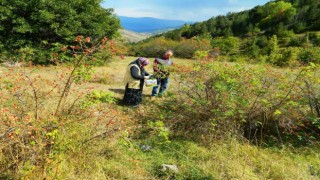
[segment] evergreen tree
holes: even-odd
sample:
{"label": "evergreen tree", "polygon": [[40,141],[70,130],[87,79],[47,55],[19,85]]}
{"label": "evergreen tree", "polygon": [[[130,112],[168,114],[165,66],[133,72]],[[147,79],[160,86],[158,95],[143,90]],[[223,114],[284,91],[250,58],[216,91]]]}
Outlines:
{"label": "evergreen tree", "polygon": [[275,64],[279,58],[279,50],[278,39],[276,35],[273,35],[268,42],[267,49],[268,53],[268,57],[267,61],[272,64]]}

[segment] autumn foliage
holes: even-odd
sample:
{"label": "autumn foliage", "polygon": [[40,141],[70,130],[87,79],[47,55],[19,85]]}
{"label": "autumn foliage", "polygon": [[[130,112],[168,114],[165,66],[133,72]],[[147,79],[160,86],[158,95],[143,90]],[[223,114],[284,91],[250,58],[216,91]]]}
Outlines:
{"label": "autumn foliage", "polygon": [[[122,122],[116,117],[119,112],[109,109],[115,101],[110,93],[106,93],[94,90],[93,86],[82,87],[83,83],[91,79],[93,72],[92,66],[94,62],[94,54],[112,47],[111,41],[104,37],[98,41],[89,37],[78,36],[75,40],[76,45],[65,46],[61,47],[61,52],[56,54],[52,60],[57,63],[68,54],[73,55],[70,57],[71,66],[60,67],[44,75],[38,72],[44,71],[44,67],[35,66],[15,69],[9,69],[2,74],[0,81],[0,117],[1,121],[0,132],[0,160],[0,173],[13,174],[15,178],[24,177],[32,177],[36,174],[40,175],[44,178],[48,177],[55,178],[59,173],[61,160],[60,155],[66,153],[77,153],[91,141],[112,134],[120,127]],[[51,169],[56,169],[55,173],[48,175],[45,173]]]}

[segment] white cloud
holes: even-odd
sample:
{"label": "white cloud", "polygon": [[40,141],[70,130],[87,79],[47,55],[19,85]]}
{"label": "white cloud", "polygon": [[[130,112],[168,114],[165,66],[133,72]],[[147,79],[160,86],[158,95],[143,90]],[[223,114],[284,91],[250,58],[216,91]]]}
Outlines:
{"label": "white cloud", "polygon": [[155,11],[149,11],[145,9],[141,8],[116,8],[115,11],[116,14],[120,16],[137,17],[151,17],[160,18],[159,14],[154,12]]}

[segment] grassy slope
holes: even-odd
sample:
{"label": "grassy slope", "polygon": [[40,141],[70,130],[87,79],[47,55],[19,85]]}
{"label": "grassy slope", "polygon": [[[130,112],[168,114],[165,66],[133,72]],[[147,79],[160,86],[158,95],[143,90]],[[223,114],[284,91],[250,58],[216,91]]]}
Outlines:
{"label": "grassy slope", "polygon": [[119,30],[119,31],[121,35],[126,41],[131,42],[137,42],[145,39],[151,36],[147,34],[133,32],[128,30],[122,29]]}
{"label": "grassy slope", "polygon": [[[144,101],[141,107],[137,109],[120,106],[116,104],[112,105],[109,113],[117,112],[117,118],[126,121],[126,126],[121,129],[115,136],[104,139],[97,139],[84,147],[61,154],[59,158],[59,168],[49,170],[47,175],[48,179],[55,176],[58,171],[57,179],[167,179],[171,178],[182,179],[320,179],[320,163],[319,146],[296,148],[265,148],[257,147],[245,142],[241,142],[231,139],[227,141],[217,141],[209,145],[205,146],[198,142],[171,136],[171,143],[161,143],[157,134],[150,133],[146,136],[141,133],[148,128],[145,122],[140,121],[139,117],[144,116],[146,112],[150,108],[157,108],[158,103],[163,103],[167,99],[158,99],[154,100],[150,99],[151,88],[147,87],[144,91]],[[119,58],[107,66],[96,68],[95,78],[91,81],[82,85],[83,89],[92,87],[96,89],[115,92],[114,96],[119,100],[123,97],[123,91],[122,78],[127,64],[136,58],[128,57],[123,60]],[[179,169],[179,173],[166,173],[160,170],[160,164],[173,164],[177,165]],[[39,176],[36,171],[26,168],[20,173],[24,176],[32,179]],[[49,72],[55,70],[60,71],[61,69],[54,67],[40,68],[36,73],[47,77]],[[142,144],[152,145],[152,149],[146,152],[142,151],[140,147],[138,147]],[[189,60],[175,59],[175,64],[189,64]],[[174,82],[173,77],[168,91],[175,93]],[[159,119],[156,113],[150,121]],[[85,138],[80,134],[76,134],[74,138]],[[7,73],[6,69],[0,67],[1,73]],[[151,73],[151,66],[147,66],[147,70]]]}

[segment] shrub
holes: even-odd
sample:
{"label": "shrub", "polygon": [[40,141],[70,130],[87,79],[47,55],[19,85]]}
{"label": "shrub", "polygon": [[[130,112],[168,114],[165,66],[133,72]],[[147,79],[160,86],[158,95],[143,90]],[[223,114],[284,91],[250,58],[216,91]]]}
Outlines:
{"label": "shrub", "polygon": [[[195,67],[194,71],[183,75],[179,84],[180,97],[172,104],[182,112],[183,116],[175,124],[178,131],[192,132],[206,138],[224,138],[227,136],[245,137],[257,143],[269,143],[273,142],[282,143],[286,137],[293,137],[294,142],[307,143],[320,138],[318,133],[317,107],[319,102],[316,100],[318,96],[319,86],[315,85],[316,78],[319,71],[318,66],[310,67],[306,67],[294,72],[280,72],[269,67],[261,68],[246,67],[241,65],[233,65],[226,63],[221,66],[213,63],[207,64],[200,64]],[[308,109],[313,109],[311,114]]]}
{"label": "shrub", "polygon": [[191,39],[183,39],[173,48],[175,56],[183,58],[192,58],[195,52],[198,51],[207,51],[211,49],[210,41],[206,39],[201,39],[193,38]]}
{"label": "shrub", "polygon": [[150,140],[153,145],[165,145],[169,143],[170,143],[169,136],[169,129],[165,127],[164,123],[161,121],[157,121],[153,122],[149,121],[148,124],[148,128],[150,128],[149,133],[150,134],[149,137]]}
{"label": "shrub", "polygon": [[257,38],[253,38],[251,39],[250,38],[246,39],[243,43],[243,51],[244,51],[243,53],[254,58],[257,58],[259,56],[260,50],[259,46],[257,44],[258,40]]}
{"label": "shrub", "polygon": [[[60,156],[67,153],[74,154],[81,152],[81,149],[88,147],[87,142],[101,136],[97,135],[98,132],[104,135],[108,133],[115,119],[114,114],[111,118],[107,116],[107,107],[100,107],[81,109],[79,101],[84,95],[77,86],[90,77],[92,56],[96,52],[100,50],[108,42],[105,37],[97,44],[90,39],[79,36],[76,40],[81,48],[77,48],[72,46],[68,48],[62,46],[62,50],[66,53],[71,53],[73,58],[71,67],[65,67],[60,73],[48,72],[54,75],[48,79],[38,74],[37,71],[40,67],[35,67],[27,69],[21,70],[10,69],[4,78],[0,80],[0,117],[1,121],[0,132],[0,172],[10,177],[18,179],[22,177],[31,177],[31,179],[37,177],[57,179],[58,174],[52,169],[58,169],[62,161]],[[104,94],[100,92],[93,92],[89,97],[90,100],[95,100],[101,102],[112,102],[113,99],[110,94]]]}
{"label": "shrub", "polygon": [[318,46],[319,48],[320,44],[320,33],[313,32],[315,33],[310,33],[309,37],[310,39],[310,40],[314,46]]}
{"label": "shrub", "polygon": [[193,59],[198,59],[199,60],[204,59],[208,57],[208,53],[210,52],[206,51],[202,51],[196,50],[198,51],[195,51],[193,55]]}
{"label": "shrub", "polygon": [[112,92],[106,92],[98,90],[93,90],[92,92],[86,95],[84,99],[83,99],[81,103],[81,107],[82,109],[86,109],[94,105],[96,105],[100,103],[115,103],[116,101]]}
{"label": "shrub", "polygon": [[230,55],[239,53],[240,43],[240,42],[239,38],[235,37],[229,37],[225,38],[216,38],[212,40],[211,44],[213,48],[217,48],[216,47],[220,49],[222,54],[225,55]]}
{"label": "shrub", "polygon": [[283,49],[281,53],[280,51],[281,57],[273,64],[280,66],[297,66],[298,59],[298,55],[300,51],[300,49],[296,47],[288,47],[290,48]]}
{"label": "shrub", "polygon": [[307,48],[301,49],[301,50],[298,55],[298,60],[303,63],[307,64],[311,62],[314,63],[318,63],[316,64],[320,63],[320,48],[318,47],[309,47],[311,48]]}

